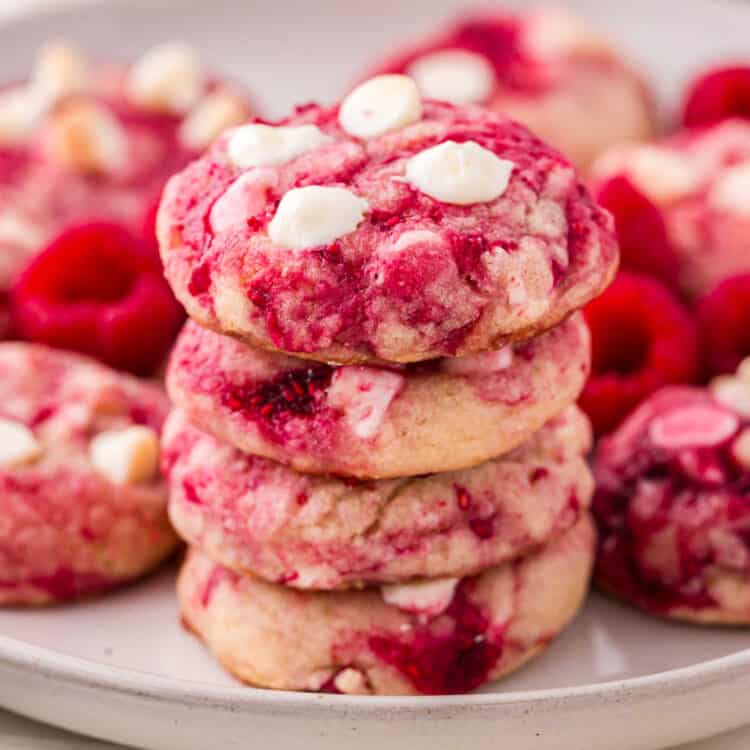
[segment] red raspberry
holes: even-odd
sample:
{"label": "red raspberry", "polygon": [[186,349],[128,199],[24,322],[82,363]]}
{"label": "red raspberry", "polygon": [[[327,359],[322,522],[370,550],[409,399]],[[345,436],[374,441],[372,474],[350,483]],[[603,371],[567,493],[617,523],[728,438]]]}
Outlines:
{"label": "red raspberry", "polygon": [[750,272],[723,279],[700,299],[697,306],[697,312],[701,336],[707,366],[711,375],[735,372],[740,362],[750,354]]}
{"label": "red raspberry", "polygon": [[677,282],[675,271],[677,261],[668,236],[666,227],[660,210],[625,176],[616,176],[603,183],[597,190],[597,201],[613,214],[620,248],[621,268],[656,277],[671,287],[675,287]]}
{"label": "red raspberry", "polygon": [[11,314],[21,336],[27,340],[89,354],[116,368],[142,375],[152,374],[163,361],[183,320],[183,311],[174,299],[151,248],[120,225],[96,222],[71,228],[59,234],[32,263],[16,282],[11,293]]}
{"label": "red raspberry", "polygon": [[592,334],[592,373],[580,400],[580,405],[591,418],[596,434],[604,434],[616,428],[625,416],[649,395],[665,385],[694,382],[700,374],[697,326],[685,309],[672,293],[655,279],[640,275],[623,272],[603,295],[589,304],[583,312]]}
{"label": "red raspberry", "polygon": [[689,127],[708,125],[733,117],[750,119],[750,66],[737,66],[709,70],[690,85],[686,94],[683,109],[683,123]]}

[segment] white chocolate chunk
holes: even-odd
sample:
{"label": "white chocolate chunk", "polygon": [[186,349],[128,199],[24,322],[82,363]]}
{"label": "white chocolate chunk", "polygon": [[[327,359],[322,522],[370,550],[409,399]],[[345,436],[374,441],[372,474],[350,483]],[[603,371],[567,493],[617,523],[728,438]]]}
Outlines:
{"label": "white chocolate chunk", "polygon": [[51,156],[70,169],[86,173],[116,173],[126,168],[128,156],[128,134],[118,120],[105,108],[93,102],[81,101],[72,103],[57,114],[50,123],[49,144]]}
{"label": "white chocolate chunk", "polygon": [[52,41],[43,46],[38,53],[32,76],[32,89],[50,105],[65,96],[85,89],[89,82],[90,74],[88,63],[79,50],[75,46],[63,41]]}
{"label": "white chocolate chunk", "polygon": [[210,213],[210,221],[212,230],[217,233],[235,229],[247,228],[247,219],[256,215],[262,211],[266,204],[268,191],[274,188],[278,183],[278,175],[276,171],[270,168],[257,168],[241,174],[229,187],[225,193],[214,204]]}
{"label": "white chocolate chunk", "polygon": [[677,450],[689,447],[718,445],[731,436],[738,429],[739,421],[734,415],[717,407],[697,404],[677,409],[655,419],[649,427],[649,438],[654,445],[672,450]]}
{"label": "white chocolate chunk", "polygon": [[711,190],[708,200],[710,205],[717,210],[738,214],[745,217],[750,216],[750,161],[746,161],[724,171]]}
{"label": "white chocolate chunk", "polygon": [[136,425],[123,429],[103,432],[92,439],[89,450],[90,459],[94,468],[113,483],[123,485],[147,482],[153,479],[157,472],[159,453],[159,440],[155,431],[147,427]]}
{"label": "white chocolate chunk", "polygon": [[46,108],[45,100],[30,86],[20,86],[0,92],[0,144],[9,145],[18,145],[27,141],[33,132],[39,125]]}
{"label": "white chocolate chunk", "polygon": [[182,143],[191,150],[202,151],[212,144],[225,129],[240,124],[248,114],[247,108],[241,97],[229,90],[221,90],[209,94],[199,101],[182,124],[179,131],[179,137]]}
{"label": "white chocolate chunk", "polygon": [[237,128],[231,135],[227,144],[228,157],[233,165],[240,168],[280,165],[286,163],[303,154],[331,141],[330,137],[324,134],[317,126],[311,125],[277,127],[263,124],[250,124]]}
{"label": "white chocolate chunk", "polygon": [[335,676],[334,681],[334,685],[339,692],[343,694],[354,695],[364,695],[370,693],[365,677],[362,672],[356,669],[350,667],[344,669]]}
{"label": "white chocolate chunk", "polygon": [[649,198],[658,203],[665,203],[680,199],[698,190],[702,181],[701,173],[689,159],[676,151],[657,146],[645,145],[635,149],[627,166],[627,172],[637,185]]}
{"label": "white chocolate chunk", "polygon": [[348,134],[360,138],[373,138],[418,122],[422,116],[422,100],[416,85],[409,77],[401,75],[382,75],[371,79],[354,89],[342,102],[339,113],[339,123]]}
{"label": "white chocolate chunk", "polygon": [[192,108],[199,99],[203,91],[205,80],[200,63],[194,51],[189,45],[179,42],[168,42],[150,50],[134,63],[128,75],[127,88],[129,96],[133,102],[140,106],[157,111],[183,114]]}
{"label": "white chocolate chunk", "polygon": [[439,201],[457,205],[468,205],[493,201],[502,195],[508,187],[510,177],[515,165],[511,161],[501,159],[491,151],[472,141],[459,143],[450,140],[420,152],[407,161],[406,178],[411,184],[422,192]]}
{"label": "white chocolate chunk", "polygon": [[38,227],[19,213],[12,211],[7,211],[0,214],[0,244],[4,244],[11,245],[25,249],[33,249],[41,246],[44,240],[44,234]]}
{"label": "white chocolate chunk", "polygon": [[441,369],[451,374],[461,375],[490,374],[502,371],[509,368],[513,362],[513,348],[509,346],[500,350],[456,358],[444,358],[441,363]]}
{"label": "white chocolate chunk", "polygon": [[404,378],[396,373],[365,367],[345,366],[337,369],[327,393],[328,404],[335,409],[341,409],[346,416],[347,421],[354,434],[363,439],[372,439],[379,432],[389,407],[403,386]]}
{"label": "white chocolate chunk", "polygon": [[29,428],[22,423],[6,419],[0,419],[0,468],[11,468],[32,462],[41,455],[41,446]]}
{"label": "white chocolate chunk", "polygon": [[475,104],[487,101],[496,85],[496,78],[493,66],[483,55],[460,49],[450,49],[426,55],[416,60],[409,68],[407,72],[413,78],[424,97],[448,102],[456,105]]}
{"label": "white chocolate chunk", "polygon": [[444,578],[419,581],[406,584],[399,584],[383,585],[380,590],[385,603],[406,611],[431,616],[435,616],[445,611],[452,601],[459,578]]}
{"label": "white chocolate chunk", "polygon": [[714,379],[709,386],[712,393],[717,400],[745,417],[750,417],[750,383],[748,383],[738,377],[730,376],[721,376]]}
{"label": "white chocolate chunk", "polygon": [[369,208],[368,202],[346,189],[338,187],[308,186],[290,190],[282,197],[275,215],[268,227],[269,236],[278,245],[292,249],[304,249],[328,244],[353,232],[361,222]]}

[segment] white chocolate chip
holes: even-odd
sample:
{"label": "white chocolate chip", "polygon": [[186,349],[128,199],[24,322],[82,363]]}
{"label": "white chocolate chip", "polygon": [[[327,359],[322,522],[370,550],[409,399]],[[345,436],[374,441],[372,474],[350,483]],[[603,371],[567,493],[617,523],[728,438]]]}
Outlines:
{"label": "white chocolate chip", "polygon": [[362,672],[356,669],[350,667],[344,669],[338,673],[334,679],[334,686],[341,694],[356,695],[364,695],[370,693],[365,677]]}
{"label": "white chocolate chip", "polygon": [[444,358],[441,363],[441,370],[451,374],[462,375],[489,374],[499,372],[507,369],[512,365],[514,357],[512,347],[508,346],[500,350],[456,358]]}
{"label": "white chocolate chip", "polygon": [[6,419],[0,419],[0,468],[11,468],[32,462],[41,455],[41,446],[29,428],[22,423]]}
{"label": "white chocolate chip", "polygon": [[728,439],[738,429],[739,421],[734,415],[715,406],[696,404],[677,409],[654,419],[649,428],[649,438],[654,445],[672,450],[677,450],[688,447],[717,445]]}
{"label": "white chocolate chip", "polygon": [[647,196],[657,203],[665,203],[680,199],[698,190],[702,181],[701,173],[690,160],[683,155],[673,150],[657,146],[646,145],[635,148],[626,167],[627,174]]}
{"label": "white chocolate chip", "polygon": [[354,434],[363,439],[375,438],[380,429],[390,405],[403,386],[404,378],[396,373],[365,367],[344,366],[337,369],[327,393],[327,402],[332,408],[342,410],[346,416],[347,421]]}
{"label": "white chocolate chip", "polygon": [[27,141],[33,132],[39,125],[46,110],[46,102],[30,86],[21,86],[0,91],[0,143],[6,145],[18,145]]}
{"label": "white chocolate chip", "polygon": [[714,379],[710,385],[710,389],[715,398],[721,403],[729,407],[743,416],[750,417],[750,383],[748,383],[738,377],[730,376],[721,376]]}
{"label": "white chocolate chip", "polygon": [[276,171],[270,168],[257,168],[241,174],[229,187],[225,193],[214,204],[210,213],[210,221],[212,230],[217,233],[235,229],[247,229],[247,218],[255,216],[261,212],[266,204],[268,192],[277,186],[279,177]]}
{"label": "white chocolate chip", "polygon": [[277,127],[261,124],[250,124],[235,129],[228,140],[227,150],[229,159],[234,166],[241,168],[278,165],[286,163],[303,154],[331,141],[330,137],[324,134],[317,126],[311,125]]}
{"label": "white chocolate chip", "polygon": [[436,616],[445,611],[452,601],[459,578],[444,578],[419,581],[406,584],[399,584],[383,585],[380,590],[385,603],[405,611],[431,616]]}
{"label": "white chocolate chip", "polygon": [[241,97],[229,90],[221,90],[207,95],[201,99],[182,124],[179,131],[179,137],[181,141],[187,148],[197,151],[202,151],[211,145],[223,131],[230,127],[240,124],[248,115],[247,107]]}
{"label": "white chocolate chip", "polygon": [[147,427],[137,425],[122,429],[103,432],[92,439],[90,446],[90,459],[94,468],[116,485],[133,484],[150,481],[157,474],[159,451],[159,440],[155,431]]}
{"label": "white chocolate chip", "polygon": [[740,465],[747,469],[750,469],[750,428],[745,428],[734,441],[732,445],[732,453],[734,457]]}
{"label": "white chocolate chip", "polygon": [[53,41],[43,46],[38,53],[32,77],[32,88],[50,105],[65,96],[85,89],[89,82],[89,67],[87,61],[76,47],[63,41]]}
{"label": "white chocolate chip", "polygon": [[71,103],[56,114],[50,123],[49,146],[52,157],[71,169],[86,173],[116,173],[126,168],[128,156],[128,134],[118,120],[105,108],[93,102],[77,101]]}
{"label": "white chocolate chip", "polygon": [[339,123],[348,134],[360,138],[373,138],[418,122],[422,117],[422,100],[416,85],[409,77],[401,75],[382,75],[371,79],[357,87],[343,100],[339,112]]}
{"label": "white chocolate chip", "polygon": [[353,232],[361,222],[369,208],[368,202],[346,189],[338,187],[308,186],[290,190],[282,197],[275,215],[268,227],[269,236],[278,245],[292,249],[301,249],[326,245]]}
{"label": "white chocolate chip", "polygon": [[178,114],[184,114],[194,106],[202,94],[205,81],[200,63],[194,51],[189,45],[178,42],[170,42],[157,46],[149,51],[133,64],[128,76],[127,87],[130,98],[135,103],[145,108]]}
{"label": "white chocolate chip", "polygon": [[9,211],[0,214],[0,243],[14,246],[25,249],[32,249],[40,247],[44,240],[44,235],[40,229],[17,212]]}
{"label": "white chocolate chip", "polygon": [[493,201],[502,195],[508,187],[510,177],[515,165],[510,161],[501,159],[491,151],[472,141],[460,143],[449,140],[415,155],[407,162],[406,175],[409,182],[422,192],[439,201],[457,205],[468,205]]}
{"label": "white chocolate chip", "polygon": [[746,217],[750,216],[750,160],[725,170],[714,185],[709,195],[708,201],[712,208],[721,211],[737,214]]}
{"label": "white chocolate chip", "polygon": [[483,55],[460,49],[450,49],[426,55],[416,60],[409,68],[407,72],[415,81],[419,89],[426,98],[445,101],[456,105],[475,104],[487,101],[496,86],[496,78],[493,66]]}

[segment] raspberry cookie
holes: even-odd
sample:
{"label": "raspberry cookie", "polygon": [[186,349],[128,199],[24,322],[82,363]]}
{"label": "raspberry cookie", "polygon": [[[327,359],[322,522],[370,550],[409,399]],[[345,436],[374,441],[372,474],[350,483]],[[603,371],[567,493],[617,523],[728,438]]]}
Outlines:
{"label": "raspberry cookie", "polygon": [[600,585],[633,605],[660,616],[708,624],[750,624],[750,390],[750,378],[747,365],[738,377],[727,377],[715,382],[711,392],[697,388],[676,387],[663,390],[642,404],[613,435],[600,443],[595,464],[597,487],[593,508],[601,533],[596,576]]}
{"label": "raspberry cookie", "polygon": [[164,466],[170,489],[170,516],[181,536],[227,566],[264,579],[303,589],[333,589],[413,578],[470,575],[527,553],[572,526],[588,506],[594,486],[584,459],[590,448],[590,431],[586,418],[573,406],[534,435],[527,443],[509,454],[469,470],[371,482],[299,474],[280,464],[241,452],[190,425],[179,410],[168,419],[164,437]]}
{"label": "raspberry cookie", "polygon": [[578,397],[589,371],[589,332],[578,314],[551,331],[527,343],[512,345],[496,352],[392,368],[353,366],[336,367],[258,350],[189,322],[184,328],[172,356],[167,379],[171,399],[199,426],[245,451],[288,464],[298,471],[373,478],[396,477],[465,468],[510,451]]}
{"label": "raspberry cookie", "polygon": [[747,236],[750,229],[750,122],[735,118],[713,126],[685,131],[656,144],[636,144],[619,147],[604,155],[592,168],[595,191],[600,202],[614,214],[624,268],[656,275],[690,297],[699,296],[725,277],[750,270],[750,251],[747,245]]}
{"label": "raspberry cookie", "polygon": [[645,139],[653,135],[655,125],[654,106],[649,92],[637,74],[615,54],[608,43],[578,18],[560,8],[536,8],[518,12],[506,11],[469,14],[442,28],[428,38],[402,50],[376,68],[378,73],[406,73],[414,79],[425,97],[463,105],[478,104],[519,120],[563,152],[583,169],[600,153],[617,142]]}
{"label": "raspberry cookie", "polygon": [[513,121],[477,108],[422,101],[412,81],[404,76],[384,76],[367,81],[335,108],[303,107],[281,124],[249,124],[226,132],[207,154],[169,182],[159,213],[159,237],[167,278],[190,315],[201,324],[242,339],[254,346],[342,364],[380,361],[409,362],[498,350],[511,341],[527,339],[559,323],[606,287],[617,265],[617,250],[609,215],[598,207],[567,161]]}
{"label": "raspberry cookie", "polygon": [[155,247],[154,226],[155,207],[166,179],[198,155],[225,128],[245,120],[251,111],[242,94],[210,77],[190,49],[182,44],[165,44],[148,52],[130,66],[92,64],[74,47],[56,42],[41,49],[29,81],[0,91],[0,289],[5,291],[26,262],[54,235],[71,225],[94,218],[120,222]]}
{"label": "raspberry cookie", "polygon": [[162,388],[113,372],[85,358],[32,345],[0,343],[0,517],[0,604],[45,604],[103,592],[134,579],[152,569],[175,548],[177,541],[167,519],[167,492],[158,472],[159,432],[169,404]]}
{"label": "raspberry cookie", "polygon": [[586,593],[593,556],[594,534],[590,519],[584,516],[574,528],[534,554],[467,579],[440,579],[352,592],[301,592],[232,573],[195,550],[191,551],[179,578],[178,593],[185,624],[204,640],[226,668],[244,682],[268,688],[362,694],[452,694],[468,692],[515,669],[542,650],[574,617]]}

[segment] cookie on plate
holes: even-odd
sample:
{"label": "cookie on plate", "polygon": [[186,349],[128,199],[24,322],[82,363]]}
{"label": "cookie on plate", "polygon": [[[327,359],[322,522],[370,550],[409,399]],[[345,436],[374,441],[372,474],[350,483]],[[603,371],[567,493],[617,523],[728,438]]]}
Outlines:
{"label": "cookie on plate", "polygon": [[577,398],[589,374],[589,333],[579,314],[537,338],[496,351],[457,359],[449,358],[399,367],[353,366],[337,367],[262,351],[188,321],[172,354],[167,380],[170,398],[199,426],[242,450],[288,464],[298,471],[372,478],[397,477],[466,468],[512,450]]}
{"label": "cookie on plate", "polygon": [[167,518],[167,489],[159,474],[159,433],[170,404],[161,387],[119,374],[85,358],[29,344],[4,343],[0,345],[0,517],[0,604],[47,604],[98,594],[133,580],[157,566],[176,546],[177,540]]}
{"label": "cookie on plate", "polygon": [[600,443],[594,465],[597,485],[593,509],[601,533],[595,578],[600,586],[633,605],[660,616],[705,624],[750,625],[750,404],[750,381],[747,364],[738,376],[717,379],[710,390],[677,386],[660,391],[642,404],[617,431]]}
{"label": "cookie on plate", "polygon": [[617,250],[609,215],[599,208],[567,160],[512,120],[482,109],[423,101],[408,76],[384,76],[364,83],[335,108],[306,106],[279,124],[253,123],[227,131],[205,155],[168,183],[159,213],[158,230],[166,277],[193,320],[258,347],[336,363],[407,362],[499,350],[509,342],[528,339],[553,327],[602,291],[616,270]]}
{"label": "cookie on plate", "polygon": [[170,517],[183,539],[228,567],[276,583],[302,589],[332,589],[417,578],[470,575],[533,551],[570,528],[588,508],[594,485],[585,460],[592,443],[587,419],[573,406],[536,433],[527,443],[507,455],[467,470],[372,482],[303,475],[270,460],[242,453],[191,425],[180,411],[173,412],[165,426],[163,464],[170,490]]}
{"label": "cookie on plate", "polygon": [[223,665],[241,680],[259,687],[358,694],[452,694],[468,692],[515,669],[545,648],[576,614],[586,593],[594,551],[594,529],[586,515],[573,528],[534,554],[467,579],[443,579],[345,592],[304,592],[240,576],[192,549],[180,574],[178,592],[184,624],[204,640]]}
{"label": "cookie on plate", "polygon": [[475,104],[484,106],[519,120],[561,151],[584,170],[599,153],[617,142],[645,139],[653,135],[655,128],[655,109],[651,95],[642,79],[612,48],[610,44],[583,21],[562,8],[537,7],[523,11],[501,10],[470,13],[444,26],[431,35],[400,50],[374,68],[377,73],[406,73],[414,79],[425,97],[460,104]]}

